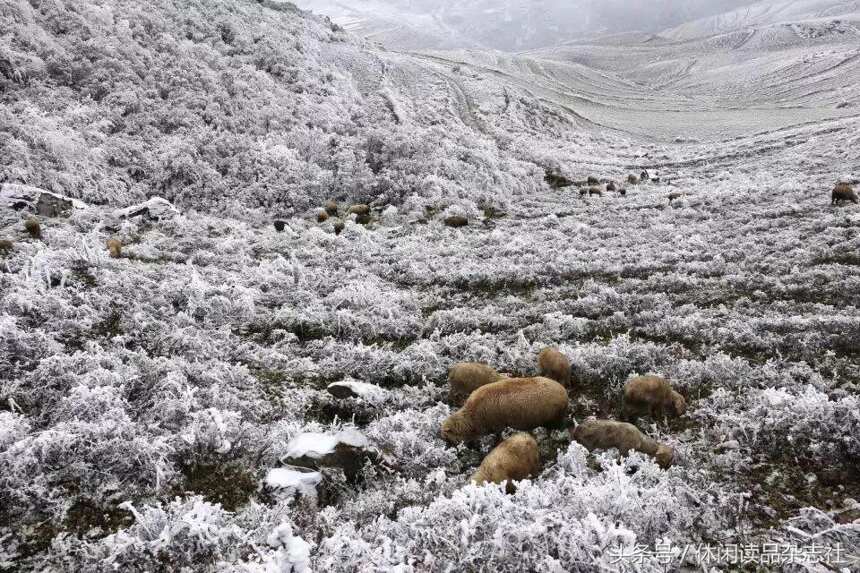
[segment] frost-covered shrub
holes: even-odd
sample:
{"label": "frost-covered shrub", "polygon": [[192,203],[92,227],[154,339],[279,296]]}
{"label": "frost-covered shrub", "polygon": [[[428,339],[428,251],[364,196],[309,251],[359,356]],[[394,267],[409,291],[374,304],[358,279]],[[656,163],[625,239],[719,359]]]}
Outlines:
{"label": "frost-covered shrub", "polygon": [[[683,540],[694,541],[690,536],[692,526],[720,527],[720,518],[717,512],[701,514],[698,505],[708,494],[690,489],[679,476],[664,474],[653,464],[634,455],[620,464],[605,458],[602,473],[587,470],[585,450],[576,444],[559,456],[557,468],[542,475],[540,482],[523,482],[515,495],[509,496],[496,486],[478,487],[469,485],[424,507],[405,508],[393,519],[383,516],[359,529],[351,523],[343,524],[321,543],[315,563],[326,570],[345,571],[358,564],[360,570],[398,567],[404,570],[443,569],[450,567],[470,567],[503,571],[540,570],[588,571],[611,563],[613,549],[641,544],[649,545],[665,535],[679,543]],[[634,464],[639,471],[630,472]]]}
{"label": "frost-covered shrub", "polygon": [[165,505],[137,507],[128,502],[122,506],[134,515],[134,524],[128,528],[95,542],[77,542],[64,537],[55,542],[64,566],[72,566],[84,571],[97,571],[105,569],[160,569],[167,560],[174,570],[190,571],[196,568],[210,568],[222,561],[235,561],[252,551],[253,534],[239,527],[232,515],[196,496],[183,500],[176,500]]}
{"label": "frost-covered shrub", "polygon": [[771,388],[750,391],[740,399],[736,394],[724,389],[717,390],[702,406],[701,417],[722,434],[772,456],[792,459],[799,457],[823,461],[844,461],[852,464],[860,454],[856,437],[860,431],[860,416],[857,396],[850,396],[834,399],[810,386],[801,389]]}

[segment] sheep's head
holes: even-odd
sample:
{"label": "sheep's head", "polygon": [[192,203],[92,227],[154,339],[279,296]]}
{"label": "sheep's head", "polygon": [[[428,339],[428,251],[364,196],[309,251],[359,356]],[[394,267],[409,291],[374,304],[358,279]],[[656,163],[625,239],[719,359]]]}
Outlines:
{"label": "sheep's head", "polygon": [[682,395],[673,390],[671,399],[673,408],[676,416],[683,416],[686,412],[687,406],[686,401]]}
{"label": "sheep's head", "polygon": [[484,474],[484,472],[480,469],[475,473],[474,473],[470,479],[470,482],[472,482],[479,486],[483,485],[490,481]]}
{"label": "sheep's head", "polygon": [[451,415],[443,422],[441,430],[441,436],[448,444],[455,444],[472,439],[475,435],[475,431],[473,426],[462,411],[458,411]]}
{"label": "sheep's head", "polygon": [[672,465],[674,458],[674,452],[671,447],[664,445],[659,445],[655,454],[655,460],[660,467],[667,470]]}

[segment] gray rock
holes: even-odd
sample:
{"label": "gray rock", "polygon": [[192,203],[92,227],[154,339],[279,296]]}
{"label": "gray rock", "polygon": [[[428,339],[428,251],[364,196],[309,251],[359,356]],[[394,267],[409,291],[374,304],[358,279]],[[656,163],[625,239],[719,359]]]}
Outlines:
{"label": "gray rock", "polygon": [[86,204],[80,201],[36,187],[26,185],[5,183],[0,188],[0,206],[18,211],[26,210],[44,217],[69,217],[74,209],[86,208]]}

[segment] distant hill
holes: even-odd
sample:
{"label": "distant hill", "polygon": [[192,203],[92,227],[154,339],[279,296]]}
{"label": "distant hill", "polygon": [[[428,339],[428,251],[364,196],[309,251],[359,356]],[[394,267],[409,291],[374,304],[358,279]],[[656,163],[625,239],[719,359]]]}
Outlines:
{"label": "distant hill", "polygon": [[672,39],[681,40],[696,38],[774,24],[822,18],[830,19],[844,17],[855,20],[860,20],[860,3],[856,0],[803,0],[801,1],[764,1],[733,10],[688,22],[662,32],[661,36]]}
{"label": "distant hill", "polygon": [[697,18],[748,4],[751,0],[724,0],[718,5],[708,0],[652,0],[645,2],[631,2],[627,0],[477,0],[465,1],[441,0],[432,2],[404,0],[296,0],[300,7],[331,16],[338,23],[350,30],[395,49],[443,49],[474,48],[495,49],[513,52],[554,46],[564,42],[598,34],[637,31],[655,32]]}

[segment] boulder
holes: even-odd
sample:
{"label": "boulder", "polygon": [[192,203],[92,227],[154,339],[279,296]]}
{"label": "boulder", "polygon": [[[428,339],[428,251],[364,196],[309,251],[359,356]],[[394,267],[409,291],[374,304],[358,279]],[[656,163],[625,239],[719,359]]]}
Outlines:
{"label": "boulder", "polygon": [[140,217],[151,220],[158,220],[170,218],[179,214],[179,212],[170,202],[163,198],[155,196],[142,203],[118,210],[114,212],[114,216],[123,219],[135,218]]}
{"label": "boulder", "polygon": [[326,389],[333,396],[338,399],[357,398],[365,400],[372,403],[377,403],[383,401],[387,395],[387,391],[381,387],[351,379],[346,379],[328,385]]}
{"label": "boulder", "polygon": [[74,209],[86,208],[86,204],[81,201],[35,187],[26,185],[5,183],[0,188],[0,206],[16,210],[26,210],[44,217],[68,217]]}
{"label": "boulder", "polygon": [[292,439],[287,445],[284,461],[292,465],[316,470],[325,467],[332,467],[341,469],[348,480],[355,481],[359,473],[367,461],[374,462],[378,460],[377,454],[370,449],[370,443],[364,435],[356,430],[346,430],[333,434],[310,432],[301,434]]}

